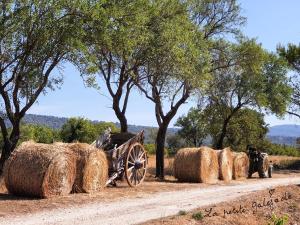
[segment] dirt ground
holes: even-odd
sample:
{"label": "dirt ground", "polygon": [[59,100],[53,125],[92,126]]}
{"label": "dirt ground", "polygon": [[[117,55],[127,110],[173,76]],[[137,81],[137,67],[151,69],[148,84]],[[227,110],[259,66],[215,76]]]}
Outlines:
{"label": "dirt ground", "polygon": [[[154,193],[170,191],[209,187],[212,185],[203,184],[177,183],[172,174],[172,164],[173,160],[167,158],[165,162],[166,168],[166,179],[164,182],[158,181],[154,178],[154,173],[155,157],[149,157],[149,167],[148,174],[143,184],[137,188],[129,188],[126,182],[119,183],[117,187],[109,187],[104,189],[103,191],[96,194],[71,194],[67,196],[47,199],[36,199],[12,196],[8,194],[4,186],[3,179],[0,178],[0,218],[27,213],[31,213],[43,210],[48,210],[58,208],[66,208],[76,206],[87,203],[100,202],[109,202],[112,200],[121,200],[130,197],[142,198],[143,197]],[[300,171],[281,171],[274,174],[274,177],[291,177],[300,175]],[[241,181],[232,181],[232,184],[239,183],[254,183],[258,181],[258,177],[253,179]],[[219,181],[217,185],[222,186],[222,185],[226,186],[227,184],[221,181]]]}
{"label": "dirt ground", "polygon": [[145,225],[159,225],[163,224],[167,225],[194,224],[205,225],[203,224],[218,225],[224,225],[228,224],[241,225],[249,225],[266,224],[271,223],[273,214],[278,218],[280,218],[286,215],[288,219],[287,223],[292,225],[299,224],[300,218],[300,186],[292,185],[293,186],[282,187],[256,192],[246,196],[243,196],[235,200],[219,204],[207,206],[190,212],[181,211],[177,216],[170,217],[146,222]]}

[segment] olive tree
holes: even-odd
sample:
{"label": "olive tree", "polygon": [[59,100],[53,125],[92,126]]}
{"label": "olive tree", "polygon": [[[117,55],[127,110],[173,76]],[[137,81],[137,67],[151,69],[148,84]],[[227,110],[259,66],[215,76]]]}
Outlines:
{"label": "olive tree", "polygon": [[[35,0],[25,1],[20,1],[9,0],[0,2],[0,86],[1,104],[0,125],[4,144],[0,162],[0,172],[4,163],[16,146],[20,137],[20,122],[28,110],[36,101],[41,94],[54,88],[61,83],[62,79],[59,72],[54,70],[63,62],[67,59],[70,52],[79,47],[82,33],[80,28],[83,21],[82,16],[83,9],[87,9],[88,5],[81,1],[39,1]],[[6,120],[10,122],[12,127],[11,131],[8,130]]]}
{"label": "olive tree", "polygon": [[110,1],[105,4],[105,14],[108,19],[104,25],[101,21],[96,21],[88,32],[88,37],[85,41],[88,46],[88,51],[83,56],[83,60],[79,61],[79,65],[88,85],[98,88],[98,81],[104,81],[105,86],[109,95],[112,100],[112,108],[120,123],[121,128],[121,132],[128,132],[128,126],[126,112],[131,91],[134,87],[133,76],[133,71],[138,67],[143,64],[143,56],[141,53],[147,40],[147,29],[148,15],[150,14],[149,1],[145,0],[127,0],[125,1]]}
{"label": "olive tree", "polygon": [[293,92],[291,100],[291,103],[287,111],[287,113],[291,115],[296,116],[300,118],[299,108],[300,106],[300,81],[299,77],[300,71],[300,45],[290,44],[286,47],[279,45],[277,49],[278,52],[280,56],[288,62],[292,71],[296,71],[296,73],[291,75],[289,83],[292,88]]}
{"label": "olive tree", "polygon": [[179,109],[192,95],[197,88],[203,88],[209,76],[212,60],[211,53],[212,43],[221,36],[230,33],[236,33],[238,26],[245,20],[239,14],[240,9],[236,2],[232,0],[202,1],[183,1],[170,0],[166,1],[152,1],[155,9],[149,22],[150,36],[145,54],[146,58],[145,64],[137,69],[136,72],[138,79],[136,84],[142,93],[155,104],[155,115],[159,127],[156,139],[156,176],[160,178],[164,178],[164,150],[167,128]]}
{"label": "olive tree", "polygon": [[209,87],[206,92],[208,103],[208,115],[219,115],[222,124],[217,135],[214,139],[214,146],[218,149],[222,149],[228,131],[228,127],[233,117],[242,109],[248,107],[264,109],[269,112],[274,113],[280,116],[284,114],[290,98],[291,90],[287,82],[287,67],[283,60],[274,55],[265,51],[261,47],[255,40],[242,38],[237,44],[225,44],[221,50],[216,52],[215,56],[217,64],[217,69],[213,71],[213,77],[210,82]]}

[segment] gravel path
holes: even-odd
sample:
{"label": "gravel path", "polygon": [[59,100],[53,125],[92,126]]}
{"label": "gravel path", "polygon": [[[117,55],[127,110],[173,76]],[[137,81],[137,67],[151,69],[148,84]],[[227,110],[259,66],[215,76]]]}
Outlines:
{"label": "gravel path", "polygon": [[290,178],[276,178],[260,180],[255,183],[244,183],[224,186],[214,185],[207,188],[198,189],[194,188],[193,189],[167,192],[163,192],[142,197],[129,198],[121,201],[114,201],[110,203],[94,203],[68,208],[58,208],[54,210],[22,215],[17,217],[9,218],[0,218],[0,225],[21,225],[54,224],[69,225],[73,224],[88,225],[95,224],[99,225],[110,224],[136,224],[150,220],[177,214],[181,210],[189,211],[207,205],[228,201],[255,191],[263,190],[268,188],[293,184],[300,184],[300,177],[292,177]]}

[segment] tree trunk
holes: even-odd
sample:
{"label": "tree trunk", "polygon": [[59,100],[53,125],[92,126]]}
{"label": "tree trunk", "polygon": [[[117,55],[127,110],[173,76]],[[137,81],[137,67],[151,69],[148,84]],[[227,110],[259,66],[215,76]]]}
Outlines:
{"label": "tree trunk", "polygon": [[128,127],[127,120],[125,115],[121,113],[122,114],[118,114],[117,117],[119,120],[120,121],[121,133],[126,132],[128,132]]}
{"label": "tree trunk", "polygon": [[233,109],[229,115],[224,121],[221,134],[215,147],[218,149],[222,149],[223,147],[223,143],[227,133],[227,128],[229,123],[231,119],[235,114],[236,113],[241,109],[242,106],[239,102],[238,106]]}
{"label": "tree trunk", "polygon": [[221,134],[218,139],[217,143],[215,147],[218,149],[223,149],[223,143],[227,133],[227,127],[229,123],[231,117],[229,117],[225,119],[223,124]]}
{"label": "tree trunk", "polygon": [[114,101],[113,105],[113,109],[120,123],[121,129],[121,133],[126,132],[128,132],[128,127],[127,120],[125,115],[126,114],[121,111],[119,106],[119,102]]}
{"label": "tree trunk", "polygon": [[4,144],[1,155],[0,162],[0,175],[2,174],[4,165],[6,160],[8,159],[13,151],[16,147],[20,137],[20,122],[18,121],[13,124],[13,128],[9,138],[7,137],[3,137],[4,139]]}
{"label": "tree trunk", "polygon": [[156,139],[156,177],[161,178],[159,179],[164,179],[164,154],[165,142],[167,130],[168,124],[162,123],[163,124],[159,127]]}

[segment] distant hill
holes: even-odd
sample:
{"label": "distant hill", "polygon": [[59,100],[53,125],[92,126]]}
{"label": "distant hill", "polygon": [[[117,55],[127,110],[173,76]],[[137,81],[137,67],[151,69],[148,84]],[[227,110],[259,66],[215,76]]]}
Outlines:
{"label": "distant hill", "polygon": [[272,143],[277,144],[281,144],[293,146],[296,146],[296,139],[298,138],[294,137],[278,136],[271,136],[267,135],[267,139],[269,139]]}
{"label": "distant hill", "polygon": [[300,137],[300,125],[278,125],[270,127],[269,131],[268,136],[274,136],[291,137]]}
{"label": "distant hill", "polygon": [[38,124],[47,126],[54,129],[60,129],[63,125],[68,119],[69,118],[62,117],[50,116],[40,115],[30,114],[26,114],[23,120],[24,123],[33,124]]}
{"label": "distant hill", "polygon": [[268,132],[267,137],[272,143],[290,145],[295,146],[296,144],[296,140],[299,136],[300,138],[300,125],[295,125],[291,124],[293,125],[278,125],[270,127]]}
{"label": "distant hill", "polygon": [[[69,118],[63,117],[50,116],[44,115],[26,114],[22,122],[30,124],[38,124],[47,126],[54,129],[60,129],[63,125],[68,119]],[[129,132],[133,133],[137,133],[142,130],[146,131],[145,132],[145,141],[146,143],[150,141],[150,136],[151,130],[154,130],[158,128],[156,127],[137,125],[128,125],[128,128]],[[168,130],[168,134],[174,134],[176,133],[178,129],[174,128],[169,128]],[[115,123],[116,127],[120,127],[120,123]],[[104,122],[102,121],[91,121],[95,123],[100,122]],[[9,124],[8,122],[7,120],[7,124]]]}
{"label": "distant hill", "polygon": [[[300,136],[300,125],[277,125],[269,128],[269,132],[266,137],[273,143],[291,145],[296,145],[296,138]],[[44,115],[26,114],[23,120],[24,123],[35,124],[39,124],[47,126],[56,129],[60,129],[63,125],[69,118],[64,117],[48,116]],[[136,133],[142,130],[145,130],[145,134],[146,142],[149,141],[150,135],[151,130],[156,129],[156,127],[136,125],[128,125],[129,132]],[[168,131],[169,134],[174,134],[179,130],[176,128],[169,128]],[[121,127],[119,123],[115,123],[117,127]],[[103,122],[101,121],[92,121],[95,122]]]}

